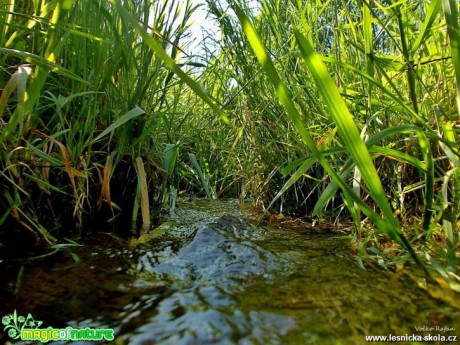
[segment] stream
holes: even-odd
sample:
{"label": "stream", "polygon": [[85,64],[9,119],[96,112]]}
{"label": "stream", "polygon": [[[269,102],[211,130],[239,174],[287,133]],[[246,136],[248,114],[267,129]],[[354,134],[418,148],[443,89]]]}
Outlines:
{"label": "stream", "polygon": [[[15,308],[20,315],[32,314],[35,319],[43,321],[43,327],[113,328],[115,337],[111,344],[243,344],[366,344],[365,335],[434,335],[455,336],[460,333],[460,310],[429,295],[404,274],[400,275],[369,267],[365,270],[359,267],[348,237],[342,233],[316,229],[304,224],[262,224],[252,221],[250,209],[242,209],[235,201],[181,200],[176,209],[164,223],[150,233],[128,240],[103,232],[91,234],[83,246],[65,248],[52,255],[33,260],[0,260],[2,278],[0,284],[0,317],[12,313]],[[21,344],[29,343],[10,339],[4,332],[0,332],[0,343]],[[109,342],[72,342],[72,344],[100,344]],[[59,345],[67,342],[52,342]]]}

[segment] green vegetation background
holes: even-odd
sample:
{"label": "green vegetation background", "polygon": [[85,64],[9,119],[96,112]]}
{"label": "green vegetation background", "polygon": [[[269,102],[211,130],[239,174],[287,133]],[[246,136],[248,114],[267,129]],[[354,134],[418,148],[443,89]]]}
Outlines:
{"label": "green vegetation background", "polygon": [[6,0],[0,6],[0,241],[47,242],[51,245],[107,222],[148,229],[161,206],[173,206],[178,194],[249,199],[261,208],[281,213],[353,220],[355,237],[361,257],[389,257],[396,263],[410,259],[434,269],[458,288],[458,255],[460,195],[459,133],[460,129],[460,42],[458,4],[455,0],[410,1],[334,0],[325,1],[261,0],[251,3],[252,9],[243,1],[230,3],[208,0],[209,19],[219,25],[222,37],[215,39],[216,51],[202,49],[204,57],[184,54],[190,32],[190,17],[197,7],[189,1]]}

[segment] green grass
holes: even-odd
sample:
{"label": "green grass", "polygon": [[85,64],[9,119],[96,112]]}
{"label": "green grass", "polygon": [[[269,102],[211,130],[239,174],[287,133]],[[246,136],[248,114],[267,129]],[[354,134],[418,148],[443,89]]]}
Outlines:
{"label": "green grass", "polygon": [[220,28],[222,36],[214,39],[218,50],[203,57],[185,55],[191,15],[196,9],[190,2],[50,1],[24,3],[11,0],[0,8],[0,222],[2,238],[25,232],[35,239],[53,244],[68,235],[87,231],[88,220],[117,221],[125,216],[129,225],[148,227],[157,207],[174,205],[177,195],[250,198],[264,211],[354,220],[356,237],[367,256],[394,245],[394,262],[408,259],[408,253],[416,260],[432,266],[447,279],[457,275],[460,202],[459,120],[460,116],[460,50],[458,5],[454,0],[412,1],[316,1],[258,0],[256,10],[241,0],[228,5],[212,0],[206,1],[210,17]]}

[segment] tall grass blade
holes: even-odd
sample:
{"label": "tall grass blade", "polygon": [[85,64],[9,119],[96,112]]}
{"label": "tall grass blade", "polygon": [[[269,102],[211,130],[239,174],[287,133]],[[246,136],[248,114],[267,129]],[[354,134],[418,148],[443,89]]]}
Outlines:
{"label": "tall grass blade", "polygon": [[213,194],[209,181],[209,177],[205,176],[198,162],[196,157],[193,153],[189,153],[189,157],[196,172],[197,173],[200,180],[208,198],[210,199],[214,199],[215,197],[214,192]]}
{"label": "tall grass blade", "polygon": [[307,158],[301,165],[292,175],[279,191],[273,199],[268,206],[268,208],[269,208],[293,185],[299,180],[312,165],[317,160],[313,157],[309,158]]}
{"label": "tall grass blade", "polygon": [[434,186],[434,166],[433,157],[429,143],[426,136],[424,132],[419,130],[417,134],[419,141],[421,152],[424,159],[425,165],[425,189],[423,222],[422,226],[425,233],[428,232],[431,222],[431,217],[433,210]]}
{"label": "tall grass blade", "polygon": [[179,144],[166,144],[165,149],[163,155],[163,170],[167,172],[163,182],[162,190],[163,194],[163,202],[166,202],[169,197],[170,205],[173,209],[175,206],[175,197],[177,196],[177,192],[176,188],[174,184],[174,172],[176,165],[179,153]]}
{"label": "tall grass blade", "polygon": [[[385,129],[375,134],[366,141],[366,146],[370,151],[386,155],[410,164],[418,169],[423,173],[426,173],[426,165],[412,157],[401,152],[387,148],[382,148],[375,146],[380,142],[387,138],[398,135],[407,134],[411,134],[415,132],[420,132],[421,128],[415,125],[410,125],[406,124],[404,125],[400,125]],[[334,195],[339,187],[335,181],[332,181],[323,192],[314,207],[313,214],[316,215],[320,213],[327,203]],[[350,157],[343,165],[340,175],[343,179],[349,176],[355,164],[353,160]]]}
{"label": "tall grass blade", "polygon": [[225,123],[230,124],[230,121],[221,108],[200,85],[186,74],[156,41],[153,37],[124,7],[119,0],[109,0],[115,7],[120,14],[133,28],[143,39],[153,52],[164,62],[166,66],[194,91],[202,100],[210,106],[212,110],[216,112]]}
{"label": "tall grass blade", "polygon": [[456,80],[456,84],[457,116],[458,120],[460,120],[460,31],[458,17],[458,2],[454,0],[442,0],[442,3],[446,20],[448,33],[450,41],[451,53],[452,58],[452,62],[455,72]]}
{"label": "tall grass blade", "polygon": [[145,112],[141,109],[139,107],[135,107],[120,117],[115,121],[93,140],[92,143],[96,142],[127,122],[137,117],[145,114]]}
{"label": "tall grass blade", "polygon": [[62,76],[76,81],[87,85],[87,81],[78,76],[74,73],[67,69],[61,66],[53,61],[48,60],[38,55],[28,52],[19,50],[0,47],[0,53],[7,55],[11,55],[25,60],[32,64],[48,70],[52,72]]}
{"label": "tall grass blade", "polygon": [[138,184],[140,192],[141,198],[141,202],[142,224],[142,230],[145,231],[149,230],[151,222],[150,221],[150,212],[148,192],[148,188],[146,175],[143,161],[141,157],[136,157],[136,169],[138,177]]}
{"label": "tall grass blade", "polygon": [[[361,76],[380,89],[392,100],[396,102],[407,114],[408,118],[415,119],[419,126],[425,126],[428,131],[432,129],[428,127],[425,120],[409,106],[405,103],[403,95],[400,92],[396,87],[393,87],[393,91],[382,83],[377,80],[365,72],[354,66],[351,65],[351,64],[326,56],[321,57],[322,61],[332,63],[345,68],[356,73]],[[374,59],[379,59],[378,57],[374,57]]]}
{"label": "tall grass blade", "polygon": [[[371,13],[369,8],[370,4],[365,3],[362,7],[363,17],[364,42],[364,48],[366,56],[367,64],[367,73],[370,77],[374,77],[373,44],[374,39],[373,38],[373,30]],[[369,97],[371,97],[371,84],[369,84]]]}
{"label": "tall grass blade", "polygon": [[43,188],[48,189],[50,189],[62,194],[69,196],[69,194],[65,192],[61,189],[57,187],[56,187],[49,183],[29,174],[25,173],[23,173],[23,177],[24,176],[33,181],[34,181]]}
{"label": "tall grass blade", "polygon": [[0,116],[3,116],[9,98],[15,88],[17,91],[17,107],[0,135],[0,145],[10,136],[19,124],[21,132],[24,125],[24,121],[25,113],[24,104],[27,97],[26,90],[26,85],[32,70],[28,65],[21,65],[15,73],[11,77],[4,88],[0,98]]}
{"label": "tall grass blade", "polygon": [[[307,146],[314,156],[337,183],[343,191],[357,203],[362,211],[374,222],[379,230],[392,238],[410,251],[415,260],[419,262],[408,241],[399,231],[399,226],[394,218],[371,159],[367,150],[363,143],[347,109],[337,90],[320,59],[300,33],[296,31],[297,40],[302,53],[306,58],[306,62],[313,68],[320,68],[321,72],[313,72],[322,95],[326,100],[336,121],[344,141],[351,146],[352,155],[362,172],[363,177],[367,182],[372,194],[386,216],[386,220],[377,215],[344,181],[331,167],[317,147],[302,123],[298,112],[290,96],[288,89],[281,80],[263,45],[261,38],[248,18],[237,5],[232,5],[252,48],[258,60],[271,82],[275,87],[279,100],[294,123],[296,129]],[[345,109],[346,120],[341,118],[341,113]],[[327,94],[328,90],[333,92],[332,100]],[[323,82],[321,78],[325,78],[328,82]],[[354,141],[357,137],[357,147]],[[309,58],[314,58],[313,63]],[[364,158],[360,159],[362,154]]]}
{"label": "tall grass blade", "polygon": [[179,152],[179,145],[177,144],[166,144],[165,149],[163,155],[163,169],[169,173],[170,174],[172,174],[175,168]]}
{"label": "tall grass blade", "polygon": [[417,38],[413,44],[411,49],[411,53],[415,53],[419,48],[426,40],[429,35],[436,18],[442,8],[442,0],[432,0],[428,6],[426,16]]}
{"label": "tall grass blade", "polygon": [[111,197],[110,186],[110,182],[112,177],[113,171],[113,160],[111,155],[108,155],[104,166],[103,173],[100,177],[101,181],[100,182],[101,187],[100,191],[100,195],[98,200],[97,205],[99,209],[102,207],[103,202],[105,202],[110,205],[112,204]]}
{"label": "tall grass blade", "polygon": [[321,59],[314,51],[311,45],[298,30],[295,30],[296,39],[306,66],[314,78],[320,94],[325,101],[332,119],[337,126],[339,134],[361,172],[362,177],[368,186],[370,194],[379,206],[388,221],[390,226],[394,228],[393,232],[398,232],[398,225],[388,202],[379,177],[376,170],[371,157],[347,107]]}

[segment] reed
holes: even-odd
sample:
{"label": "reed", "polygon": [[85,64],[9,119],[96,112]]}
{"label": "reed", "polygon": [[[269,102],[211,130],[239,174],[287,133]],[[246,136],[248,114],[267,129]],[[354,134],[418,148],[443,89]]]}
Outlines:
{"label": "reed", "polygon": [[[0,5],[0,83],[2,90],[0,101],[0,174],[1,194],[0,198],[2,234],[7,237],[6,224],[18,224],[36,238],[41,233],[44,239],[52,241],[66,233],[63,229],[81,227],[87,219],[100,217],[102,210],[109,210],[107,218],[117,218],[121,211],[129,214],[134,202],[137,183],[129,182],[138,178],[142,181],[143,215],[147,204],[145,192],[148,183],[152,187],[165,176],[160,165],[153,164],[146,167],[147,177],[135,174],[137,157],[144,157],[143,162],[158,162],[166,133],[160,116],[171,111],[169,99],[179,92],[176,81],[166,67],[163,60],[152,52],[148,44],[127,24],[126,19],[107,2],[91,1],[45,1],[25,3],[13,1]],[[135,1],[123,4],[123,10],[130,13],[137,23],[156,37],[158,46],[173,57],[179,54],[194,8],[191,3],[167,5],[158,1],[150,2]],[[124,179],[124,187],[113,192],[120,178]],[[151,195],[151,203],[155,203],[161,196]]]}
{"label": "reed", "polygon": [[410,254],[416,260],[430,263],[446,277],[457,277],[460,197],[459,121],[460,117],[460,48],[458,6],[454,0],[413,1],[343,0],[317,1],[281,0],[234,1],[230,4],[213,0],[206,0],[209,16],[221,30],[221,38],[207,37],[218,49],[203,47],[204,57],[186,55],[191,16],[196,9],[192,2],[138,1],[45,1],[23,4],[13,0],[0,6],[0,129],[0,221],[2,238],[7,237],[6,225],[18,226],[31,236],[52,243],[65,235],[67,229],[105,213],[111,220],[127,213],[130,222],[148,224],[150,206],[170,203],[171,208],[180,192],[210,197],[250,197],[259,207],[293,214],[354,220],[355,238],[362,241],[365,253],[382,253],[389,243],[396,243],[394,263]]}

